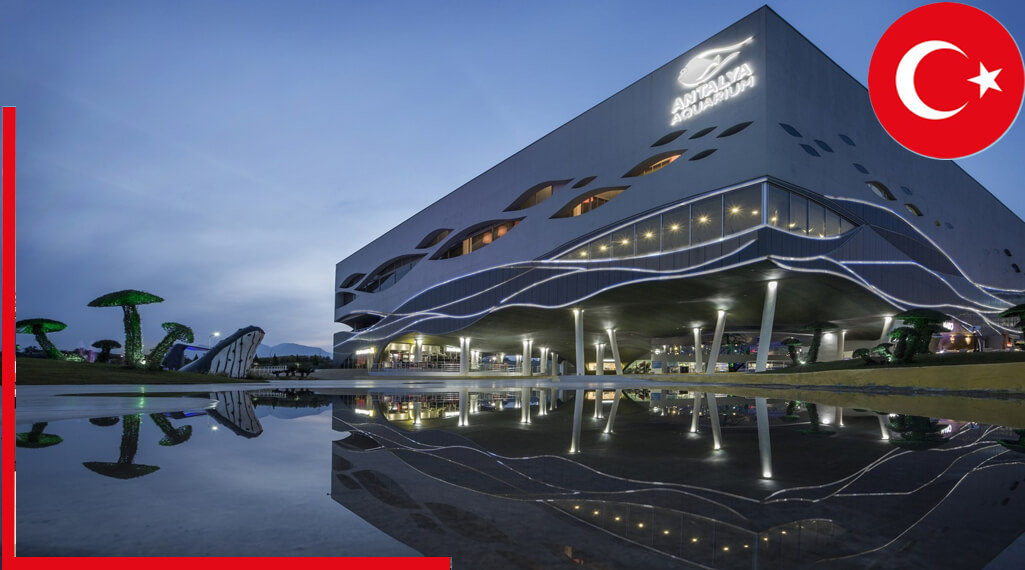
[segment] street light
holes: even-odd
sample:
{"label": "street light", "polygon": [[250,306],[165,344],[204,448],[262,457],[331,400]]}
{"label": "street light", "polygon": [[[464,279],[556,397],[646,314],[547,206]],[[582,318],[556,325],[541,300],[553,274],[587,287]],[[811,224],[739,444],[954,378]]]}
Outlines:
{"label": "street light", "polygon": [[220,332],[218,331],[214,331],[208,338],[208,348],[212,348],[212,339],[215,338],[219,338],[220,336]]}

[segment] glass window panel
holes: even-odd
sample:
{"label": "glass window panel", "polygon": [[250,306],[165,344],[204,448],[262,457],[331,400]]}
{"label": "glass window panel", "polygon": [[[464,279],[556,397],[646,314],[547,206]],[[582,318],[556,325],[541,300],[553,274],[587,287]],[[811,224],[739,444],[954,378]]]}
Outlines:
{"label": "glass window panel", "polygon": [[588,247],[585,245],[562,256],[560,259],[565,260],[576,260],[585,261],[589,259],[588,251]]}
{"label": "glass window panel", "polygon": [[842,234],[848,232],[856,226],[852,222],[846,219],[841,217],[840,220],[839,233]]}
{"label": "glass window panel", "polygon": [[670,251],[690,246],[689,224],[690,210],[690,206],[683,206],[662,215],[662,251]]}
{"label": "glass window panel", "polygon": [[825,216],[825,237],[840,235],[840,216],[836,213],[826,209]]}
{"label": "glass window panel", "polygon": [[757,185],[730,192],[724,195],[724,232],[727,236],[761,224],[761,186]]}
{"label": "glass window panel", "polygon": [[691,224],[692,232],[691,239],[693,245],[713,241],[722,237],[722,196],[718,195],[694,203],[691,208]]}
{"label": "glass window panel", "polygon": [[612,240],[611,244],[612,252],[612,256],[617,258],[632,257],[634,254],[634,227],[631,225],[612,234]]}
{"label": "glass window panel", "polygon": [[808,200],[795,194],[791,194],[790,207],[790,221],[787,227],[793,232],[803,234],[807,233],[807,212]]}
{"label": "glass window panel", "polygon": [[767,200],[767,215],[766,219],[768,224],[780,228],[787,228],[790,220],[790,193],[786,191],[769,185]]}
{"label": "glass window panel", "polygon": [[588,246],[589,259],[593,260],[604,259],[608,259],[611,257],[610,238],[609,236],[604,236],[591,242]]}
{"label": "glass window panel", "polygon": [[646,255],[659,252],[660,246],[660,221],[658,216],[639,222],[636,226],[636,233],[635,237],[636,247],[636,255]]}
{"label": "glass window panel", "polygon": [[825,237],[825,212],[824,207],[811,201],[808,207],[808,235],[815,237]]}

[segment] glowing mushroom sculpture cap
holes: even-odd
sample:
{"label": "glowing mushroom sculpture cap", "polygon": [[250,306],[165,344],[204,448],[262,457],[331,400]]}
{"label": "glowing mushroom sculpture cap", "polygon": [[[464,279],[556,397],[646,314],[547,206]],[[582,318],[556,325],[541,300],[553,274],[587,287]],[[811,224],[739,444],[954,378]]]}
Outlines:
{"label": "glowing mushroom sculpture cap", "polygon": [[146,292],[135,290],[123,290],[110,293],[97,298],[90,302],[87,306],[94,307],[110,307],[119,306],[123,308],[125,333],[124,356],[125,365],[135,367],[142,359],[142,341],[140,317],[137,309],[137,305],[163,302],[163,298]]}
{"label": "glowing mushroom sculpture cap", "polygon": [[41,318],[34,319],[24,319],[15,323],[16,333],[27,334],[34,334],[37,342],[42,350],[46,352],[49,357],[58,360],[65,360],[64,354],[47,338],[46,333],[63,331],[67,325],[56,320]]}

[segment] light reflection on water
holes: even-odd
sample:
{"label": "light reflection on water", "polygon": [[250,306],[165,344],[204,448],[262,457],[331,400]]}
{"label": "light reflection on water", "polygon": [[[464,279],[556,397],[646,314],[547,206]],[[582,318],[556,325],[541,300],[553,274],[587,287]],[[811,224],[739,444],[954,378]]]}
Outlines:
{"label": "light reflection on water", "polygon": [[[61,442],[19,449],[18,553],[24,555],[415,555],[454,556],[457,567],[525,567],[567,564],[613,568],[702,566],[723,568],[886,565],[982,567],[1025,530],[1025,519],[1014,505],[1025,499],[1025,454],[999,442],[1019,438],[1012,429],[975,420],[1022,426],[1021,401],[808,391],[769,392],[746,389],[744,396],[719,397],[724,443],[722,451],[712,451],[709,414],[701,415],[698,433],[690,433],[691,395],[649,391],[651,399],[623,400],[612,435],[602,433],[606,420],[593,418],[593,398],[585,403],[580,454],[567,454],[574,406],[564,404],[539,416],[540,397],[533,396],[529,424],[521,424],[521,389],[476,391],[469,399],[469,427],[458,427],[458,392],[441,385],[372,390],[321,390],[316,393],[224,392],[208,395],[215,409],[52,422],[23,428],[23,439],[63,438]],[[752,401],[748,396],[769,396],[773,479],[762,479]],[[413,402],[419,402],[421,424],[412,423]],[[787,418],[787,402],[799,400],[792,418]]]}

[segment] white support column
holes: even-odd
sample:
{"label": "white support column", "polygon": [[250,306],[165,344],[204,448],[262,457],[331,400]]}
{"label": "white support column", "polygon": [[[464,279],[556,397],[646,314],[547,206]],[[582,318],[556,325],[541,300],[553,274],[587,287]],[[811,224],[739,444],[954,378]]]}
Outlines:
{"label": "white support column", "polygon": [[539,375],[543,376],[548,375],[549,368],[548,365],[548,354],[549,350],[548,347],[540,347],[539,370]]}
{"label": "white support column", "polygon": [[420,425],[422,417],[421,414],[422,409],[422,405],[420,401],[415,401],[413,404],[413,425]]}
{"label": "white support column", "polygon": [[888,316],[884,318],[884,323],[880,337],[877,342],[887,342],[890,333],[894,325],[894,321],[893,317]]}
{"label": "white support column", "polygon": [[549,410],[555,410],[557,406],[557,402],[559,394],[559,391],[553,388],[551,390],[549,406]]}
{"label": "white support column", "polygon": [[616,373],[618,375],[623,375],[623,366],[618,347],[618,344],[615,329],[611,328],[606,331],[609,337],[609,341],[614,361]]}
{"label": "white support column", "polygon": [[607,434],[613,433],[613,429],[614,423],[622,395],[622,388],[616,388],[614,395],[614,400],[612,404],[607,424],[603,432]]}
{"label": "white support column", "polygon": [[772,478],[773,474],[772,467],[771,445],[766,398],[755,398],[756,406],[756,414],[759,446],[760,458],[763,478]]}
{"label": "white support column", "polygon": [[701,331],[700,327],[693,327],[695,358],[695,366],[694,373],[702,373],[703,369],[703,360],[701,336]]}
{"label": "white support column", "polygon": [[557,352],[551,351],[549,356],[551,361],[551,375],[555,377],[559,376],[558,363],[558,357]]}
{"label": "white support column", "polygon": [[460,337],[460,374],[469,374],[470,337]]}
{"label": "white support column", "polygon": [[714,450],[720,450],[722,446],[722,437],[718,410],[715,393],[711,392],[707,392],[706,397],[713,433]]}
{"label": "white support column", "polygon": [[462,388],[459,393],[459,419],[458,426],[468,426],[468,410],[467,406],[469,398],[468,388]]}
{"label": "white support column", "polygon": [[604,375],[603,365],[604,359],[604,352],[605,344],[600,342],[596,344],[596,375]]}
{"label": "white support column", "polygon": [[547,389],[543,388],[539,388],[538,393],[539,399],[538,416],[543,416],[547,415]]}
{"label": "white support column", "polygon": [[413,361],[417,363],[422,362],[422,355],[423,337],[416,337],[415,339]]}
{"label": "white support column", "polygon": [[594,419],[599,419],[603,417],[603,410],[602,401],[603,389],[600,387],[595,390],[594,396],[595,402],[594,416],[593,414]]}
{"label": "white support column", "polygon": [[530,387],[523,387],[521,390],[521,423],[530,423],[531,389]]}
{"label": "white support column", "polygon": [[760,331],[756,362],[756,372],[762,372],[766,370],[770,347],[773,327],[778,285],[776,281],[769,281],[766,290],[766,295],[764,303]]}
{"label": "white support column", "polygon": [[841,330],[837,336],[837,349],[836,360],[843,360],[845,355],[845,338],[847,330]]}
{"label": "white support column", "polygon": [[719,310],[717,314],[717,319],[713,341],[710,351],[706,374],[714,374],[716,367],[718,355],[720,348],[725,325],[725,311]]}
{"label": "white support column", "polygon": [[692,419],[690,433],[698,433],[700,412],[702,403],[701,396],[701,392],[695,391],[693,395],[692,415]]}
{"label": "white support column", "polygon": [[527,339],[524,339],[522,345],[523,349],[522,352],[520,373],[527,376],[531,376],[531,341]]}
{"label": "white support column", "polygon": [[838,406],[836,409],[836,425],[839,427],[844,427],[843,418],[843,408]]}
{"label": "white support column", "polygon": [[570,453],[578,453],[580,450],[580,438],[582,418],[582,412],[584,396],[584,389],[575,389],[574,412]]}
{"label": "white support column", "polygon": [[890,440],[890,434],[886,424],[888,419],[886,415],[877,415],[880,428],[881,436],[881,440]]}
{"label": "white support column", "polygon": [[583,309],[573,309],[575,330],[575,341],[576,375],[586,375],[583,333]]}

